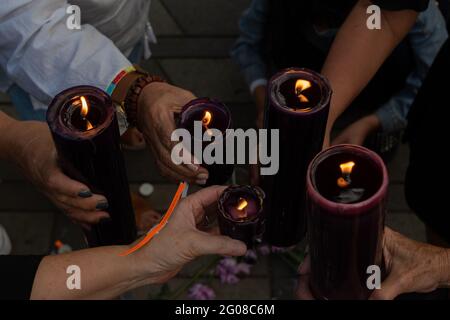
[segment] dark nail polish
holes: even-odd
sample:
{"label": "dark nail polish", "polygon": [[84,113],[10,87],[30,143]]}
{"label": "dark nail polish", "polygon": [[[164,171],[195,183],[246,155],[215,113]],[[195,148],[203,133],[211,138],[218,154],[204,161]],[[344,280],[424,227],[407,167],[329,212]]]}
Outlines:
{"label": "dark nail polish", "polygon": [[93,195],[91,191],[89,190],[83,190],[79,192],[78,195],[79,197],[84,198],[88,198],[92,196]]}
{"label": "dark nail polish", "polygon": [[109,206],[108,202],[106,201],[102,201],[98,203],[96,207],[97,210],[104,210],[108,208]]}

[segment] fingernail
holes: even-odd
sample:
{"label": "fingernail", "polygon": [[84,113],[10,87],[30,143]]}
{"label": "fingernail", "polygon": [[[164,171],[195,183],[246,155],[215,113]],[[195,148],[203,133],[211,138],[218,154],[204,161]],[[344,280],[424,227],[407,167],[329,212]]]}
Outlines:
{"label": "fingernail", "polygon": [[208,174],[206,173],[201,173],[195,178],[198,180],[207,180],[208,178]]}
{"label": "fingernail", "polygon": [[98,202],[98,203],[96,207],[97,210],[104,210],[108,208],[109,206],[108,201],[105,200],[103,201]]}
{"label": "fingernail", "polygon": [[93,195],[91,191],[89,190],[83,190],[79,192],[78,195],[79,197],[84,198],[88,198],[92,196]]}
{"label": "fingernail", "polygon": [[191,170],[195,172],[196,171],[198,171],[199,167],[199,166],[192,164],[186,164],[187,167]]}
{"label": "fingernail", "polygon": [[205,185],[207,180],[197,179],[196,182],[196,184],[201,185]]}

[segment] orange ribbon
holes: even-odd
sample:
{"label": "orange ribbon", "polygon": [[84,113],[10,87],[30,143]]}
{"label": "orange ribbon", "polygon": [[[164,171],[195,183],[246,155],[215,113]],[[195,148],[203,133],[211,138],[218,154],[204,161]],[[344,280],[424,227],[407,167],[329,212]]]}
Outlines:
{"label": "orange ribbon", "polygon": [[186,182],[182,182],[179,186],[171,203],[167,211],[162,219],[159,224],[152,228],[142,240],[134,246],[126,251],[120,254],[120,256],[125,256],[129,255],[138,250],[151,241],[151,239],[163,229],[167,223],[173,213],[173,212],[179,201],[186,186]]}

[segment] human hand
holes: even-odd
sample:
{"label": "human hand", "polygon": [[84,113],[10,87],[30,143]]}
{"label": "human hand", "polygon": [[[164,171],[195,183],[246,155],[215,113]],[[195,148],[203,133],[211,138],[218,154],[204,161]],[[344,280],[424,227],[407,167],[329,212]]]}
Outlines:
{"label": "human hand", "polygon": [[369,299],[376,300],[391,300],[403,293],[409,293],[414,292],[423,293],[430,292],[441,286],[448,286],[450,283],[450,254],[448,250],[427,244],[418,242],[411,240],[396,232],[386,227],[384,234],[384,246],[383,251],[386,268],[388,275],[381,285],[381,289],[374,291]]}
{"label": "human hand", "polygon": [[140,250],[132,254],[134,257],[133,264],[137,266],[139,274],[148,279],[148,283],[162,283],[168,280],[177,274],[185,264],[200,256],[212,254],[234,256],[241,256],[245,254],[247,250],[246,246],[243,242],[224,236],[211,234],[198,230],[197,225],[202,221],[206,208],[216,203],[220,195],[227,187],[217,186],[213,186],[201,190],[189,196],[181,201],[175,210],[167,225],[145,246]]}
{"label": "human hand", "polygon": [[259,86],[257,87],[256,87],[253,93],[253,96],[255,103],[257,111],[256,125],[257,129],[262,129],[264,124],[264,114],[266,97],[266,93],[267,91],[266,86]]}
{"label": "human hand", "polygon": [[156,163],[162,175],[176,181],[186,181],[199,184],[205,184],[208,178],[208,174],[207,170],[197,165],[192,164],[184,165],[176,165],[172,162],[171,155],[172,149],[176,142],[171,142],[171,134],[176,129],[175,125],[174,114],[180,112],[182,107],[196,97],[190,92],[165,83],[154,82],[145,87],[139,97],[138,104],[138,126],[156,158]]}
{"label": "human hand", "polygon": [[311,256],[307,255],[302,263],[299,267],[298,270],[298,274],[299,276],[295,295],[297,299],[304,300],[314,300],[314,296],[312,294],[310,290],[310,285],[309,285],[311,269],[310,257]]}
{"label": "human hand", "polygon": [[89,230],[91,224],[95,224],[104,219],[109,218],[109,214],[104,211],[108,206],[107,199],[103,196],[93,194],[87,186],[68,177],[62,172],[57,163],[57,154],[48,126],[42,122],[26,121],[28,122],[12,121],[8,131],[11,136],[11,148],[10,152],[11,158],[22,170],[25,176],[59,208],[73,221],[80,224]]}
{"label": "human hand", "polygon": [[343,144],[349,144],[362,145],[366,139],[368,135],[376,130],[380,127],[380,122],[378,118],[375,114],[373,114],[362,118],[356,121],[350,125],[343,131],[332,141],[332,145]]}

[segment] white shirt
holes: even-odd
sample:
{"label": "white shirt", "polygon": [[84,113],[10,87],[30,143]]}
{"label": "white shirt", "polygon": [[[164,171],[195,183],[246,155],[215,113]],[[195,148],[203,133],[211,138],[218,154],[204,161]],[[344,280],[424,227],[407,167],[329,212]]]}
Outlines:
{"label": "white shirt", "polygon": [[[65,89],[78,85],[90,85],[105,89],[119,72],[131,65],[126,57],[137,44],[145,38],[146,53],[149,53],[147,40],[156,40],[148,20],[150,0],[71,0],[69,4],[66,0],[1,0],[0,11],[0,91],[6,91],[14,82],[30,94],[35,109],[46,109],[54,96]],[[78,5],[81,10],[81,30],[70,30],[65,23],[70,16],[66,11],[69,5]]]}

